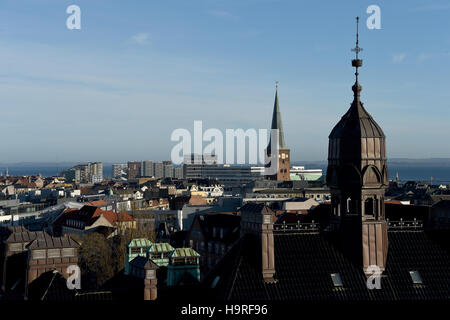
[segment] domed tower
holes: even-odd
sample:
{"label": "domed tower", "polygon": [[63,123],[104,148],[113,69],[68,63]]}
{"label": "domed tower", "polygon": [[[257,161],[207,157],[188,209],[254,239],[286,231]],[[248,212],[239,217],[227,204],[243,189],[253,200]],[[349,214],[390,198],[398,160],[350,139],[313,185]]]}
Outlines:
{"label": "domed tower", "polygon": [[349,109],[333,129],[329,136],[327,183],[331,192],[334,221],[340,228],[347,241],[344,245],[357,260],[361,262],[365,271],[370,266],[375,265],[384,270],[387,253],[387,228],[385,216],[384,196],[388,181],[386,158],[385,136],[381,128],[366,110],[360,99],[362,88],[358,81],[358,68],[362,66],[362,60],[358,58],[358,54],[362,50],[359,46],[358,31],[359,17],[357,19],[356,47],[351,50],[356,52],[356,59],[352,60],[352,65],[356,70],[355,74],[356,80],[352,87],[354,98]]}

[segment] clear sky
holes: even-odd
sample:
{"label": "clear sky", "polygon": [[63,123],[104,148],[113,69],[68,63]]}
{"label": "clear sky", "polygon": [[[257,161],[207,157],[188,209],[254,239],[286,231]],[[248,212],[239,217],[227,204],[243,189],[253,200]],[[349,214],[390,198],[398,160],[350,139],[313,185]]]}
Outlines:
{"label": "clear sky", "polygon": [[[170,158],[170,152],[175,143],[170,141],[171,132],[179,127],[193,131],[193,120],[203,120],[203,128],[270,128],[276,79],[280,82],[279,97],[286,140],[294,160],[324,160],[327,156],[328,134],[348,108],[352,98],[353,70],[351,66],[355,36],[355,16],[361,16],[360,43],[364,65],[360,72],[360,82],[363,86],[362,99],[367,109],[382,127],[387,137],[388,157],[450,157],[449,130],[450,106],[450,2],[444,0],[374,1],[222,0],[139,0],[116,1],[104,0],[0,0],[0,162],[47,161],[116,161]],[[366,8],[373,3],[381,7],[381,30],[366,29]],[[71,3],[81,7],[81,30],[68,30],[66,9]]]}

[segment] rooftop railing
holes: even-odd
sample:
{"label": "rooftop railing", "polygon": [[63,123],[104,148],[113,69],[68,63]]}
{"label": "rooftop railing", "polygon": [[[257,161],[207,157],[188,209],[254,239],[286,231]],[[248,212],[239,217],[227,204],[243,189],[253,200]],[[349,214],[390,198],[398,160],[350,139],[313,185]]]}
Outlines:
{"label": "rooftop railing", "polygon": [[319,230],[319,224],[315,223],[314,220],[310,223],[302,223],[299,221],[296,223],[286,223],[284,220],[283,223],[273,225],[273,232],[276,233],[301,233],[318,232]]}
{"label": "rooftop railing", "polygon": [[415,218],[412,220],[403,220],[401,217],[400,220],[394,220],[392,221],[388,219],[386,219],[388,228],[388,230],[416,230],[423,229],[424,225],[422,221]]}

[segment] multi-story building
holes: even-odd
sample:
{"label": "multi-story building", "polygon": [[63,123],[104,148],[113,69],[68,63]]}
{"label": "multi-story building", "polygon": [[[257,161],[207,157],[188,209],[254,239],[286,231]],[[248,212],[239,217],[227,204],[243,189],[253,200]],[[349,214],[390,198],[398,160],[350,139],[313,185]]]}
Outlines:
{"label": "multi-story building", "polygon": [[94,162],[92,163],[88,163],[89,177],[89,179],[91,183],[95,183],[103,181],[103,163],[101,162]]}
{"label": "multi-story building", "polygon": [[80,170],[75,168],[71,168],[71,169],[64,171],[63,174],[64,177],[66,182],[72,183],[73,182],[79,182],[81,179],[81,172]]}
{"label": "multi-story building", "polygon": [[128,168],[127,164],[113,164],[112,167],[112,176],[113,180],[122,180],[122,181],[127,179],[128,169]]}
{"label": "multi-story building", "polygon": [[180,167],[175,167],[174,170],[174,178],[179,179],[183,179],[184,177],[183,171],[183,167],[182,166]]}
{"label": "multi-story building", "polygon": [[65,171],[63,174],[67,182],[91,183],[97,183],[103,181],[103,162],[92,162],[94,163],[80,164],[75,166]]}
{"label": "multi-story building", "polygon": [[141,166],[141,162],[128,162],[128,180],[135,179],[140,175]]}
{"label": "multi-story building", "polygon": [[157,163],[159,162],[155,163],[154,164],[154,174],[155,178],[163,178],[164,176],[164,167],[163,163]]}
{"label": "multi-story building", "polygon": [[172,178],[173,176],[173,166],[171,161],[164,161],[162,162],[163,166],[163,177],[166,178]]}
{"label": "multi-story building", "polygon": [[149,160],[143,160],[141,166],[141,176],[144,177],[150,177],[154,176],[154,168],[153,161]]}

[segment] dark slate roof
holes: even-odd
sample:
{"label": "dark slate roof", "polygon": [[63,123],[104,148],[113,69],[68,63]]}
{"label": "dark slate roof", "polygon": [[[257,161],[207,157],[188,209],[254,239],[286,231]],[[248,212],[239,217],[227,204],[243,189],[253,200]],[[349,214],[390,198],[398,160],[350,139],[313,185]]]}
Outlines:
{"label": "dark slate roof", "polygon": [[42,249],[63,248],[77,248],[81,246],[69,236],[65,237],[53,237],[46,233],[42,232],[39,237],[38,237],[29,244],[28,243],[27,248],[32,249]]}
{"label": "dark slate roof", "polygon": [[112,300],[112,293],[109,291],[89,291],[71,290],[67,288],[66,280],[59,272],[55,272],[50,271],[43,274],[29,285],[28,296],[30,300],[60,301],[87,300],[85,301],[98,300]]}
{"label": "dark slate roof", "polygon": [[30,242],[38,238],[43,238],[46,232],[42,231],[30,231],[24,228],[22,229],[15,229],[15,232],[11,233],[7,239],[6,238],[5,243],[21,243]]}
{"label": "dark slate roof", "polygon": [[[391,232],[389,234],[389,247],[386,274],[381,280],[381,290],[367,290],[366,285],[366,277],[360,267],[355,265],[344,256],[338,248],[333,234],[305,233],[274,235],[275,245],[275,277],[278,282],[271,284],[265,283],[262,278],[261,267],[261,255],[258,242],[254,236],[246,235],[205,280],[205,289],[209,289],[214,280],[219,277],[216,287],[211,293],[218,299],[239,300],[288,300],[335,301],[346,300],[353,301],[384,300],[419,300],[434,299],[450,300],[450,256],[448,252],[429,238],[424,231]],[[423,279],[423,285],[413,285],[409,271],[418,271]],[[334,287],[331,276],[332,273],[340,273],[344,287]]]}
{"label": "dark slate roof", "polygon": [[338,138],[363,138],[368,137],[384,138],[385,136],[381,128],[366,110],[359,98],[359,94],[362,89],[358,82],[351,88],[354,92],[354,100],[349,109],[342,117],[330,133],[329,138],[335,139]]}
{"label": "dark slate roof", "polygon": [[447,210],[449,213],[450,216],[450,200],[440,200],[440,201],[436,203],[432,206],[434,208],[432,209]]}
{"label": "dark slate roof", "polygon": [[[239,239],[240,233],[240,227],[241,217],[236,215],[215,213],[211,213],[209,214],[200,214],[196,215],[194,219],[198,220],[201,230],[204,236],[208,240],[219,240],[225,243],[233,243]],[[221,239],[219,229],[216,229],[216,234],[214,238],[214,228],[223,228],[223,236]]]}
{"label": "dark slate roof", "polygon": [[248,203],[241,207],[239,210],[241,212],[246,211],[244,212],[249,212],[267,214],[273,214],[274,216],[275,212],[272,209],[263,203],[257,203],[251,202],[253,203]]}
{"label": "dark slate roof", "polygon": [[158,267],[152,260],[142,256],[137,256],[129,263],[136,268],[148,270],[153,269],[155,270],[159,268]]}

